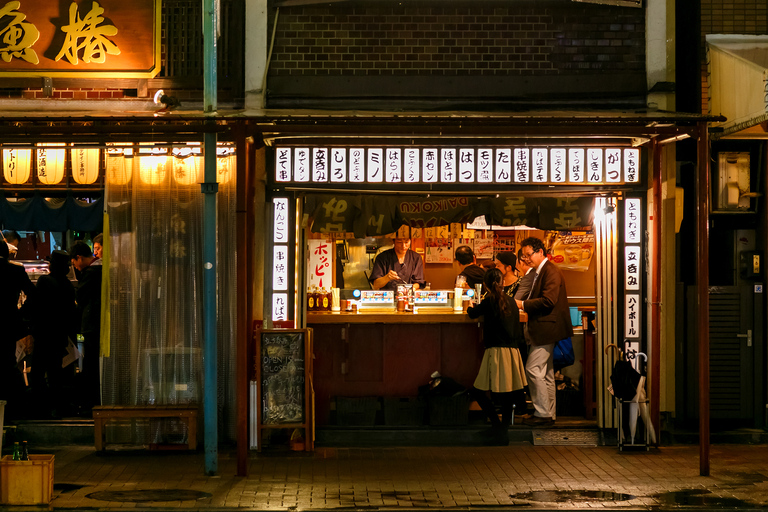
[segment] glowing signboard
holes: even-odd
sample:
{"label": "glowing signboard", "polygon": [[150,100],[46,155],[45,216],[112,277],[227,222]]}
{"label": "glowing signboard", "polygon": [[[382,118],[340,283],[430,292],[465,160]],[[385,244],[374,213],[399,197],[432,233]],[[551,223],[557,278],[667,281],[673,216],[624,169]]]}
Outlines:
{"label": "glowing signboard", "polygon": [[388,183],[419,184],[457,183],[470,184],[587,185],[640,183],[640,154],[637,148],[599,148],[513,147],[501,148],[481,147],[477,148],[457,147],[430,148],[368,147],[333,148],[277,147],[275,155],[274,181],[278,183],[302,183],[325,184],[329,183],[372,184]]}

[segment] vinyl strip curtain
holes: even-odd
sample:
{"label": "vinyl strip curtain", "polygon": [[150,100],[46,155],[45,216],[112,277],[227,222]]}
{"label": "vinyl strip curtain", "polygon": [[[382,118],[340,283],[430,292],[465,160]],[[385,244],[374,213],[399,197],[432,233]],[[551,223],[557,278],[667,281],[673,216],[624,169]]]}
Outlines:
{"label": "vinyl strip curtain", "polygon": [[[203,175],[203,157],[191,156],[184,159],[163,155],[108,159],[108,177],[121,177],[109,182],[106,194],[110,239],[110,311],[111,317],[110,356],[103,359],[103,404],[175,404],[202,403],[203,301],[203,195],[199,184]],[[220,184],[217,196],[217,267],[218,403],[220,440],[235,440],[235,390],[234,373],[236,309],[235,264],[235,182],[231,179]],[[134,424],[130,432],[121,433],[141,444],[178,441],[186,436],[185,428],[175,422],[152,422],[156,427]],[[217,158],[218,164],[234,168],[234,155]]]}

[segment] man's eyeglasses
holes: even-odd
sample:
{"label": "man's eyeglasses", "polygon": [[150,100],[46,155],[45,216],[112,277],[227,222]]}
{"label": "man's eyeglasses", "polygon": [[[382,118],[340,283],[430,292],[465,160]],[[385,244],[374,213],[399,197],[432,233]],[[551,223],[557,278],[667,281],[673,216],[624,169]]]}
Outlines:
{"label": "man's eyeglasses", "polygon": [[525,253],[521,253],[521,259],[526,260],[530,260],[531,256],[535,253],[533,252],[527,254]]}

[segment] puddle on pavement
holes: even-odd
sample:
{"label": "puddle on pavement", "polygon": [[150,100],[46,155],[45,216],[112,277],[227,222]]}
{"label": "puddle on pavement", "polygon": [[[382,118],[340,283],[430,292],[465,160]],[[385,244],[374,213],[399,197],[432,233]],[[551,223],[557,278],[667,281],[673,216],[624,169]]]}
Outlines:
{"label": "puddle on pavement", "polygon": [[635,499],[635,496],[618,492],[606,491],[579,491],[571,490],[569,491],[537,491],[525,492],[517,494],[510,494],[509,497],[517,500],[540,501],[551,503],[561,503],[573,501],[626,501]]}
{"label": "puddle on pavement", "polygon": [[85,487],[84,485],[75,484],[67,483],[57,483],[53,485],[54,491],[58,491],[62,493],[67,493],[75,491]]}
{"label": "puddle on pavement", "polygon": [[629,494],[619,493],[608,491],[582,490],[548,490],[546,491],[534,491],[510,495],[511,498],[539,502],[552,502],[557,503],[568,502],[591,501],[628,501],[637,497]]}
{"label": "puddle on pavement", "polygon": [[657,494],[652,497],[659,501],[659,506],[690,506],[711,507],[734,508],[742,508],[754,506],[750,502],[732,497],[723,497],[711,495],[711,491],[704,489],[689,489],[677,491]]}
{"label": "puddle on pavement", "polygon": [[192,501],[213,497],[210,493],[192,490],[174,489],[139,489],[135,490],[111,491],[99,491],[86,495],[87,498],[101,501],[122,502],[159,502],[182,501]]}

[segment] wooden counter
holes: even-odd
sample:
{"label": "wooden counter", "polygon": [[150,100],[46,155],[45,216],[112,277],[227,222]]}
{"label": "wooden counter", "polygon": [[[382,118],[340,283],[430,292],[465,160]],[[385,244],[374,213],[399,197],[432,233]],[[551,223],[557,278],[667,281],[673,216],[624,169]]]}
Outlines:
{"label": "wooden counter", "polygon": [[[474,323],[481,321],[481,319],[472,319],[464,312],[447,311],[443,312],[418,312],[414,313],[389,311],[362,311],[357,313],[321,312],[307,313],[307,325],[328,324],[373,324],[377,323],[410,324]],[[526,313],[520,312],[520,321],[525,322],[527,318]]]}
{"label": "wooden counter", "polygon": [[471,319],[464,311],[454,313],[453,311],[416,313],[388,311],[367,311],[363,310],[356,313],[339,313],[319,312],[307,313],[307,325],[320,324],[370,324],[374,323],[411,324],[467,323],[476,323],[479,319]]}

